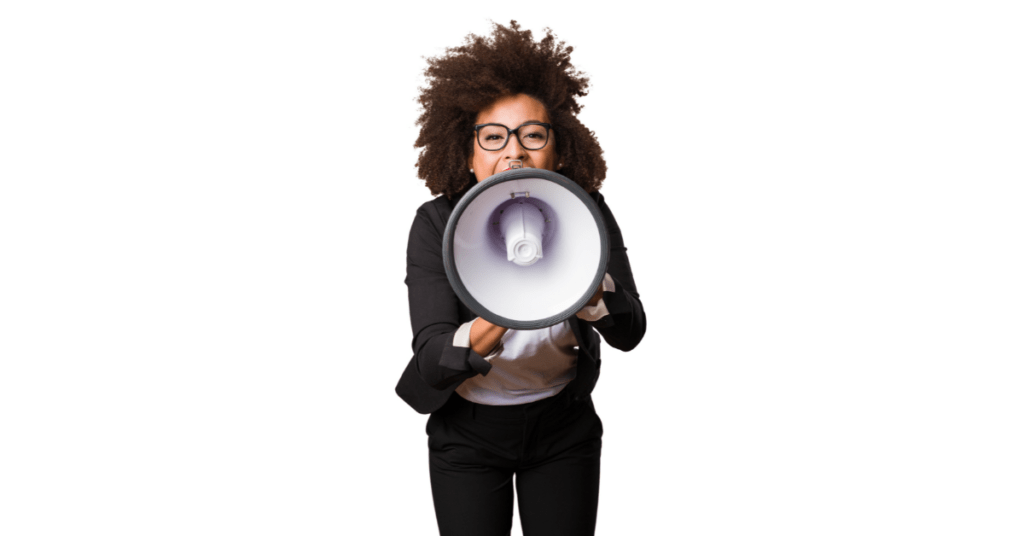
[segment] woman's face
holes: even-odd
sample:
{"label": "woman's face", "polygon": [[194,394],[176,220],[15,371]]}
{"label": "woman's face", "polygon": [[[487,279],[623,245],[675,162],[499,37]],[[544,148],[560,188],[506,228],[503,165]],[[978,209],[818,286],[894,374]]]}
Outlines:
{"label": "woman's face", "polygon": [[[507,170],[511,161],[519,160],[524,168],[530,167],[554,171],[560,164],[555,148],[555,137],[552,129],[548,142],[543,148],[535,150],[525,150],[516,135],[512,135],[503,149],[495,151],[482,150],[474,135],[472,153],[469,166],[479,182],[497,173]],[[479,112],[476,118],[476,124],[495,123],[501,124],[513,130],[526,123],[550,123],[550,119],[543,104],[529,95],[519,94],[500,98],[486,108]]]}

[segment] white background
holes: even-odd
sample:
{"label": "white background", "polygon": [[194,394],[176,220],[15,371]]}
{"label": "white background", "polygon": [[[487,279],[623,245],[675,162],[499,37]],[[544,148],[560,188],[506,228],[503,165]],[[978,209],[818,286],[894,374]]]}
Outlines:
{"label": "white background", "polygon": [[593,398],[606,426],[598,534],[787,535],[1022,534],[1024,494],[1024,192],[1024,19],[1011,2],[712,2],[666,8],[657,4],[433,3],[344,5],[337,2],[109,2],[5,2],[0,20],[0,533],[137,535],[436,534],[430,495],[424,422],[392,392],[411,353],[404,273],[405,245],[415,209],[430,196],[415,174],[416,97],[426,58],[513,18],[537,32],[548,26],[576,49],[573,62],[593,80],[581,119],[600,137],[610,169],[604,192],[623,230],[650,325],[644,343],[627,355],[606,347],[602,378]]}

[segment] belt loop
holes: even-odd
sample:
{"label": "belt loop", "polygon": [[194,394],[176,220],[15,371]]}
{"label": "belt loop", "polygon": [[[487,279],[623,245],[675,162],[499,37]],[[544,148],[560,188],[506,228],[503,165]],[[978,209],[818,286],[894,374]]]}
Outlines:
{"label": "belt loop", "polygon": [[471,420],[476,421],[477,419],[477,408],[478,404],[474,402],[470,402],[471,408]]}

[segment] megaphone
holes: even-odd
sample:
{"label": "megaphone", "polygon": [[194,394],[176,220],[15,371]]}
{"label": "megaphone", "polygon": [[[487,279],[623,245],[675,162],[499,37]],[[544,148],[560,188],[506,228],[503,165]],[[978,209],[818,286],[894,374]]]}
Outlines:
{"label": "megaphone", "polygon": [[448,279],[458,297],[475,313],[493,324],[519,330],[539,329],[557,324],[571,317],[587,303],[603,280],[609,256],[609,241],[606,228],[597,203],[577,184],[556,172],[522,167],[491,176],[470,189],[454,208],[443,237],[443,260]]}

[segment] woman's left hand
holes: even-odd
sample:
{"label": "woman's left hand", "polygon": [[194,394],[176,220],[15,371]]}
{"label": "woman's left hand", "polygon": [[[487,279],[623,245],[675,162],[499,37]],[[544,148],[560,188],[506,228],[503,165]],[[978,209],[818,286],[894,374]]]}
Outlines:
{"label": "woman's left hand", "polygon": [[603,289],[604,285],[602,284],[598,286],[598,287],[595,293],[591,299],[587,302],[586,306],[591,307],[595,306],[599,303],[603,296]]}

